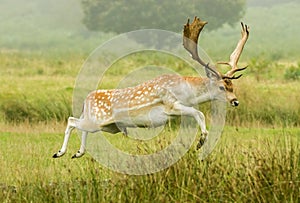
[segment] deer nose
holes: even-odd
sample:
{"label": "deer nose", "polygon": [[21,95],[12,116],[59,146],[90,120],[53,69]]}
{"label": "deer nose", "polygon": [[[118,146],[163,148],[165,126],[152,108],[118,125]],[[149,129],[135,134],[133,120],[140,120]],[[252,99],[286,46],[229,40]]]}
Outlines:
{"label": "deer nose", "polygon": [[231,101],[231,105],[234,107],[238,106],[239,105],[239,101],[235,99]]}

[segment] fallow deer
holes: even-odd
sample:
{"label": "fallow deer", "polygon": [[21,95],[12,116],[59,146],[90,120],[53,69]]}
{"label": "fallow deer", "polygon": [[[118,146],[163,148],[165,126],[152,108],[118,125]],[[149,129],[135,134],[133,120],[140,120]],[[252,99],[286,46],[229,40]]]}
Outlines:
{"label": "fallow deer", "polygon": [[203,145],[208,133],[206,126],[204,114],[193,106],[201,103],[217,99],[224,94],[232,106],[240,105],[233,91],[232,79],[240,79],[241,75],[235,77],[235,73],[246,68],[238,68],[237,64],[245,44],[249,35],[249,27],[241,22],[242,30],[242,36],[233,52],[230,56],[230,62],[220,62],[228,65],[232,68],[225,74],[218,72],[215,67],[205,63],[198,55],[197,46],[199,35],[201,31],[207,22],[199,20],[196,16],[192,23],[187,22],[184,26],[183,35],[183,47],[191,54],[192,58],[202,65],[205,69],[207,77],[194,77],[175,75],[164,75],[143,83],[134,87],[130,87],[122,89],[97,90],[92,92],[86,97],[83,107],[82,114],[80,118],[69,117],[63,144],[61,148],[52,158],[62,157],[66,152],[68,141],[72,130],[76,128],[82,131],[82,136],[80,150],[71,158],[78,158],[85,154],[86,142],[87,136],[89,132],[105,131],[113,134],[121,132],[127,136],[127,128],[136,127],[156,127],[164,125],[170,116],[179,116],[184,115],[194,117],[201,129],[202,136],[197,146],[198,149]]}

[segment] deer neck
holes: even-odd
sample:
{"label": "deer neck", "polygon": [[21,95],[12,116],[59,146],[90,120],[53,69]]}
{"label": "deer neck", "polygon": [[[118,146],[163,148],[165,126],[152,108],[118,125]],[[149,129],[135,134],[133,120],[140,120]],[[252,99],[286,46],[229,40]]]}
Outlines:
{"label": "deer neck", "polygon": [[193,106],[194,105],[201,103],[210,101],[214,99],[215,99],[215,91],[212,90],[214,90],[212,81],[208,78],[194,77],[185,77],[185,81],[188,83],[191,88],[193,93],[193,97],[190,102]]}

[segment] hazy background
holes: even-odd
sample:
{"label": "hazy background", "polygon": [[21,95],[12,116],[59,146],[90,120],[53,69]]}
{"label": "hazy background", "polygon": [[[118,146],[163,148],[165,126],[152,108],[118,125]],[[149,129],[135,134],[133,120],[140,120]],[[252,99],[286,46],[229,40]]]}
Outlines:
{"label": "hazy background", "polygon": [[[44,54],[63,53],[76,52],[86,54],[90,52],[103,42],[115,35],[114,33],[91,32],[82,24],[83,14],[80,0],[53,0],[49,1],[43,0],[0,0],[0,47],[1,51],[26,51],[40,52]],[[250,26],[251,35],[244,55],[245,59],[263,57],[273,60],[286,60],[299,61],[300,43],[299,37],[300,35],[300,2],[291,0],[284,1],[272,0],[267,1],[247,0],[246,14],[241,20]],[[217,60],[229,55],[236,42],[239,37],[239,23],[234,27],[224,25],[221,29],[210,32],[206,30],[203,35],[200,43],[209,54],[217,57],[211,57]],[[187,20],[182,18],[182,24],[178,24],[178,33],[180,33],[183,25]],[[193,14],[187,12],[187,18],[196,15],[201,17],[201,13]]]}

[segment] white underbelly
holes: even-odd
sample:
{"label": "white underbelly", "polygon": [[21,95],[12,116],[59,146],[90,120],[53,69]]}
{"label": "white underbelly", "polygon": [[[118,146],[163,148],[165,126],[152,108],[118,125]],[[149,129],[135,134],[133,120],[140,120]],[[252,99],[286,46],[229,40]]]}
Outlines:
{"label": "white underbelly", "polygon": [[122,126],[127,127],[158,127],[164,125],[168,120],[168,115],[165,113],[163,105],[157,106],[144,108],[136,110],[128,111],[124,111],[118,112],[114,115],[114,119],[116,123],[120,123]]}

